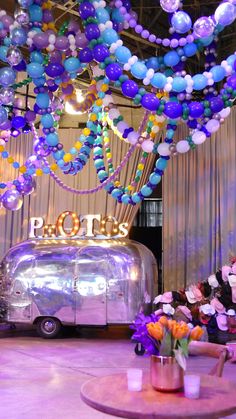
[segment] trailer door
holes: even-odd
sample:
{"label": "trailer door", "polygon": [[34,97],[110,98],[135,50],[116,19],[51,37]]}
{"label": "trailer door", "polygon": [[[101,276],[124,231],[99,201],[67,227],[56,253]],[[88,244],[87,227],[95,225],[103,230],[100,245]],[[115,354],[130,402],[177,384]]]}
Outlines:
{"label": "trailer door", "polygon": [[104,325],[107,323],[106,304],[107,265],[108,262],[105,248],[91,247],[82,248],[78,253],[75,268],[75,275],[74,288],[76,305],[76,324],[81,325]]}

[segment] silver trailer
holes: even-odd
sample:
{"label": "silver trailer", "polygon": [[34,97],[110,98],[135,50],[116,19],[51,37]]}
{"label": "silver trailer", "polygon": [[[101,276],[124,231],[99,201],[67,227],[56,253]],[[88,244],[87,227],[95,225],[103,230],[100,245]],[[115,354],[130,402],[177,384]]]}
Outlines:
{"label": "silver trailer", "polygon": [[126,239],[109,240],[59,239],[37,239],[28,240],[12,247],[2,261],[0,275],[0,309],[2,314],[2,320],[13,323],[23,323],[36,324],[39,335],[45,338],[52,338],[57,336],[62,326],[71,325],[93,325],[102,326],[110,324],[128,324],[132,322],[136,314],[141,311],[148,313],[151,309],[157,277],[156,261],[152,253],[140,243]]}

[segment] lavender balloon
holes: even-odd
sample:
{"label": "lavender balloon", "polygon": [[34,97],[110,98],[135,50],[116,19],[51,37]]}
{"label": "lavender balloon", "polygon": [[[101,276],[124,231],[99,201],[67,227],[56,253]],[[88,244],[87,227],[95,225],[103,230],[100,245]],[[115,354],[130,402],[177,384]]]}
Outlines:
{"label": "lavender balloon", "polygon": [[17,8],[14,13],[14,17],[18,24],[19,23],[21,25],[27,25],[29,22],[29,15],[27,11],[21,8]]}
{"label": "lavender balloon", "polygon": [[235,6],[232,4],[228,2],[224,2],[226,3],[221,3],[217,8],[214,15],[215,21],[220,24],[224,26],[230,25],[235,19]]}
{"label": "lavender balloon", "polygon": [[0,89],[0,103],[2,103],[4,105],[11,105],[14,101],[15,94],[13,89],[9,87],[4,87]]}
{"label": "lavender balloon", "polygon": [[2,195],[1,200],[2,204],[4,208],[10,210],[14,211],[19,210],[22,206],[23,202],[22,198],[20,194],[17,190],[8,190]]}
{"label": "lavender balloon", "polygon": [[179,8],[180,4],[180,0],[160,0],[160,4],[163,10],[169,13],[173,13],[174,12]]}
{"label": "lavender balloon", "polygon": [[17,66],[22,60],[23,59],[21,51],[16,47],[13,46],[8,48],[6,56],[7,60],[8,63],[12,66]]}
{"label": "lavender balloon", "polygon": [[193,27],[194,34],[199,38],[203,38],[211,36],[213,34],[215,27],[215,25],[212,19],[204,16],[198,19],[197,19]]}
{"label": "lavender balloon", "polygon": [[6,87],[11,85],[14,84],[16,76],[15,72],[9,67],[2,67],[4,68],[0,69],[0,83],[1,85]]}

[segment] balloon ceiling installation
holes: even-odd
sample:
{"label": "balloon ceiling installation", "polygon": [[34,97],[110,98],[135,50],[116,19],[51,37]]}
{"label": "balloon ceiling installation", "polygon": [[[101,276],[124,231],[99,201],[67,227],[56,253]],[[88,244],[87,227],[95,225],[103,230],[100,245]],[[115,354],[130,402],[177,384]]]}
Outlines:
{"label": "balloon ceiling installation", "polygon": [[[11,210],[18,210],[22,205],[22,197],[29,194],[35,189],[35,176],[49,175],[64,189],[76,194],[89,194],[104,189],[120,203],[135,205],[151,194],[161,179],[169,159],[177,153],[185,153],[202,143],[215,132],[230,113],[236,94],[236,53],[227,57],[220,63],[216,63],[217,41],[226,26],[231,25],[236,17],[236,0],[220,1],[211,16],[201,16],[194,22],[189,14],[184,11],[184,4],[179,0],[160,0],[159,5],[169,18],[169,37],[162,38],[150,32],[140,24],[129,0],[78,0],[78,21],[65,21],[60,28],[56,28],[51,2],[43,0],[18,0],[13,19],[4,10],[0,10],[0,59],[2,63],[0,70],[0,152],[2,158],[17,171],[14,180],[0,183],[2,207]],[[75,112],[88,114],[86,126],[69,151],[60,140],[59,123],[67,101]],[[167,52],[162,56],[152,56],[144,60],[133,54],[122,39],[122,31],[128,29],[155,46],[163,46]],[[56,171],[69,175],[79,175],[92,156],[98,179],[98,186],[89,190],[78,190],[70,187],[60,180],[60,175]],[[128,124],[120,112],[111,93],[112,86],[119,89],[123,96],[143,108],[143,118],[137,131]],[[19,135],[31,131],[33,135],[33,152],[21,166],[6,150],[7,144]],[[129,144],[130,148],[118,166],[114,167],[108,130],[113,130],[117,141],[122,140]],[[135,175],[128,185],[122,185],[119,180],[120,173],[137,149],[142,151]],[[36,98],[32,108],[23,111],[16,96],[16,89],[32,84]],[[92,71],[92,80],[81,104],[76,99],[76,78],[88,69]],[[187,74],[186,63],[197,54],[205,56],[205,71],[195,74]],[[146,183],[138,190],[147,158],[151,154],[156,154],[156,164]],[[189,135],[174,143],[174,137],[178,124],[184,121],[188,125]],[[22,82],[17,83],[17,73],[27,74]],[[162,141],[157,140],[157,132],[166,130]],[[23,54],[25,46],[30,51],[26,59]],[[36,121],[40,128],[41,132],[36,129]]]}

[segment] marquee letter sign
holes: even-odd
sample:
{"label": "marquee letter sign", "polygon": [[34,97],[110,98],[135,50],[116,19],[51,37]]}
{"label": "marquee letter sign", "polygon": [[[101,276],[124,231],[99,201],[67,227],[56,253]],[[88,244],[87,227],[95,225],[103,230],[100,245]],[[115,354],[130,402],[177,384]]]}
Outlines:
{"label": "marquee letter sign", "polygon": [[[29,238],[34,238],[38,237],[49,238],[61,237],[66,238],[78,237],[93,238],[125,238],[128,234],[128,222],[118,223],[114,216],[107,216],[103,217],[99,214],[82,215],[78,215],[74,212],[70,211],[63,211],[57,219],[55,224],[45,224],[43,217],[34,217],[30,218]],[[72,224],[70,228],[65,228],[65,223],[66,219],[70,219]],[[41,236],[37,235],[38,230],[42,230]],[[99,228],[98,232],[95,228],[95,222]],[[82,226],[85,221],[86,226]]]}

